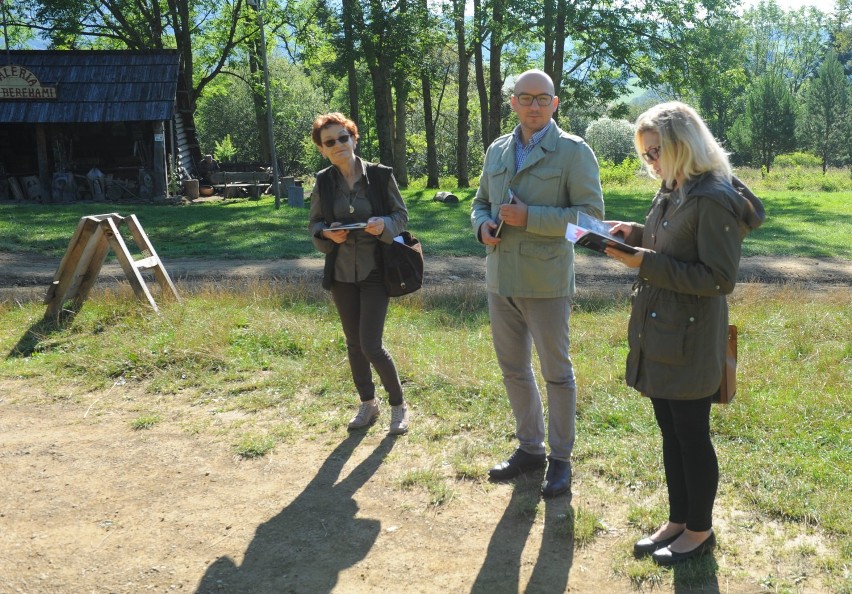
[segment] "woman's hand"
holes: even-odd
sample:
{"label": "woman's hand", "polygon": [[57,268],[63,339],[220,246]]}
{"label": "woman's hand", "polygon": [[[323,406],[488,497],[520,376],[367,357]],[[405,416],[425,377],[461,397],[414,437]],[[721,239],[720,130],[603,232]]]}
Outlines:
{"label": "woman's hand", "polygon": [[616,221],[603,221],[610,226],[610,232],[612,235],[616,235],[620,234],[623,239],[628,237],[632,229],[632,224],[628,222]]}
{"label": "woman's hand", "polygon": [[365,227],[365,231],[370,234],[375,236],[379,236],[383,233],[385,226],[384,217],[370,217],[367,222],[367,226]]}
{"label": "woman's hand", "polygon": [[[649,252],[653,250],[647,250],[643,248],[635,248],[639,251],[633,254],[611,247],[605,249],[605,254],[630,268],[638,268],[641,266],[645,252]],[[610,226],[610,233],[613,235],[619,235],[625,240],[633,230],[633,224],[628,222],[616,221],[603,221]]]}
{"label": "woman's hand", "polygon": [[637,253],[628,253],[616,248],[608,247],[604,250],[606,255],[620,262],[630,268],[638,268],[641,266],[645,253],[652,251],[642,248],[637,248]]}
{"label": "woman's hand", "polygon": [[341,223],[337,222],[332,223],[331,227],[322,231],[323,236],[329,239],[335,243],[340,244],[344,243],[347,239],[349,231],[347,230],[339,230],[335,231],[334,227],[340,226]]}

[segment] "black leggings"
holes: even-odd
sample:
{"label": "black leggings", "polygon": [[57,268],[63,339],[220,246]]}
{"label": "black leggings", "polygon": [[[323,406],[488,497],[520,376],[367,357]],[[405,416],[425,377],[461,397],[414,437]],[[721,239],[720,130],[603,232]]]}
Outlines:
{"label": "black leggings", "polygon": [[719,479],[718,461],[710,438],[709,423],[711,397],[694,400],[671,400],[651,398],[657,422],[663,436],[663,458],[669,498],[669,521],[675,523],[685,523],[688,529],[694,531],[706,531],[712,528],[712,511]]}
{"label": "black leggings", "polygon": [[332,289],[332,296],[339,314],[346,339],[348,358],[354,382],[362,402],[372,400],[375,396],[375,387],[372,377],[371,364],[376,370],[386,391],[388,391],[390,405],[399,405],[403,403],[402,388],[394,362],[390,354],[383,346],[382,338],[389,300],[383,281],[382,271],[376,267],[364,280],[353,283],[334,282]]}

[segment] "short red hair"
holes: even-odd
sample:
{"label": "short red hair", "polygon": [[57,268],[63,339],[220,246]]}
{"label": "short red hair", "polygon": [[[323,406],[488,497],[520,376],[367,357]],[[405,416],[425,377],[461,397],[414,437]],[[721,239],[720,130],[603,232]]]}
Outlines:
{"label": "short red hair", "polygon": [[321,131],[326,128],[333,125],[339,125],[346,129],[350,134],[354,141],[358,142],[359,136],[358,129],[356,123],[337,111],[336,112],[320,115],[313,121],[312,136],[312,140],[317,146],[321,146]]}

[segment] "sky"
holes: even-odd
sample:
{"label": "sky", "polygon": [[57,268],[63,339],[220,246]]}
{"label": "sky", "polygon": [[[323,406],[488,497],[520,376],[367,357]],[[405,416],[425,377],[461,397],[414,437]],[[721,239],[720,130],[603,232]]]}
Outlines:
{"label": "sky", "polygon": [[[798,9],[805,6],[813,6],[825,13],[832,13],[835,7],[835,0],[776,0],[776,2],[780,7],[786,11]],[[743,0],[743,6],[750,6],[758,4],[758,0]]]}

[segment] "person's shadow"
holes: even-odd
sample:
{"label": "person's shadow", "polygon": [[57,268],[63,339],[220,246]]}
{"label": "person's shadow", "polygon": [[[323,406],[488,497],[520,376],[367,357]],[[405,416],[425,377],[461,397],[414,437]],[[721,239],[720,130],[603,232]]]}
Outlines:
{"label": "person's shadow", "polygon": [[242,564],[238,566],[228,557],[221,557],[211,564],[199,584],[195,594],[245,593],[256,594],[295,592],[324,593],[334,590],[340,572],[365,558],[380,534],[379,520],[355,518],[359,508],[352,497],[376,471],[393,447],[396,438],[388,435],[346,478],[335,484],[344,466],[366,434],[356,431],[350,434],[329,456],[304,491],[274,517],[259,526],[245,553]]}
{"label": "person's shadow", "polygon": [[[481,594],[516,593],[520,591],[520,573],[523,553],[536,518],[536,507],[540,500],[539,488],[544,471],[530,474],[515,483],[510,501],[490,540],[486,556],[471,590],[471,594]],[[570,569],[573,563],[574,527],[574,516],[570,496],[562,496],[545,502],[544,528],[537,559],[525,591],[529,593],[560,593],[566,591]]]}
{"label": "person's shadow", "polygon": [[686,561],[673,567],[674,594],[720,594],[720,589],[717,575],[718,565],[713,554],[699,558]]}

